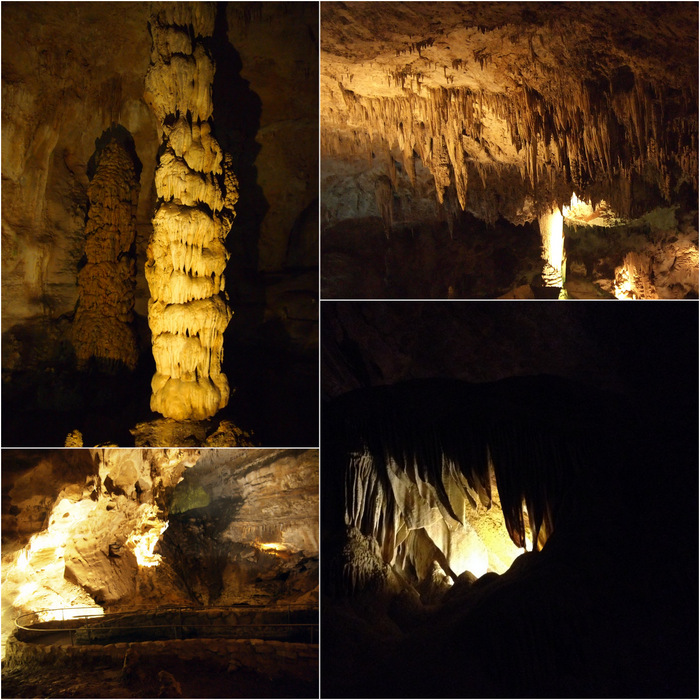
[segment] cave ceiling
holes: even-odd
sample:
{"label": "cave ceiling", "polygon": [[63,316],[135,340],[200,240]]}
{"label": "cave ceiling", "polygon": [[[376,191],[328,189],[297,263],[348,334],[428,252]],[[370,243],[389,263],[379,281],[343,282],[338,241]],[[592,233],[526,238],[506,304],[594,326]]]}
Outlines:
{"label": "cave ceiling", "polygon": [[595,204],[603,200],[621,216],[631,216],[697,191],[697,5],[693,3],[322,3],[321,72],[322,182],[325,222],[332,222],[355,215],[340,195],[339,181],[352,175],[358,183],[373,165],[377,204],[400,195],[401,174],[407,175],[412,191],[411,216],[418,218],[435,209],[432,198],[449,211],[465,210],[491,223],[501,216],[522,224],[554,206],[568,205],[573,194]]}

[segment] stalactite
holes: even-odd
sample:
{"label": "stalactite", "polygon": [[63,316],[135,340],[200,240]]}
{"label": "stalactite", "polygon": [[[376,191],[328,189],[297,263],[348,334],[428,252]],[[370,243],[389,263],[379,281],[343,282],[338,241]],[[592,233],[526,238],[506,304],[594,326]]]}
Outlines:
{"label": "stalactite", "polygon": [[158,5],[150,23],[153,40],[151,66],[146,77],[145,98],[157,118],[162,138],[162,147],[155,178],[158,206],[153,219],[153,233],[147,252],[146,274],[150,289],[149,316],[156,369],[152,382],[151,409],[176,420],[208,418],[227,405],[229,397],[228,379],[221,369],[223,354],[223,334],[231,318],[224,291],[224,273],[228,257],[224,242],[232,224],[238,188],[229,157],[225,157],[212,133],[212,90],[215,65],[201,40],[213,33],[215,10],[213,3],[167,3]]}
{"label": "stalactite", "polygon": [[[376,388],[340,408],[342,417],[331,437],[345,455],[345,524],[377,542],[384,563],[392,564],[408,531],[431,526],[438,511],[451,532],[465,525],[465,508],[489,507],[492,501],[491,472],[495,477],[506,526],[514,545],[524,548],[530,532],[534,549],[539,549],[566,516],[566,504],[581,482],[583,467],[589,458],[590,426],[580,426],[577,419],[562,417],[555,406],[533,413],[533,388],[528,380],[512,388],[469,385],[457,381],[427,380]],[[560,381],[554,379],[541,382],[537,390],[543,392],[540,406],[546,406],[546,394],[561,395]]]}
{"label": "stalactite", "polygon": [[[631,73],[632,86],[627,92],[602,89],[599,82],[585,80],[546,97],[524,83],[506,94],[470,90],[464,87],[422,87],[419,92],[408,85],[409,78],[420,83],[421,74],[396,71],[389,80],[402,89],[402,96],[369,97],[341,88],[346,111],[336,111],[323,119],[322,152],[348,156],[369,145],[363,134],[408,154],[415,152],[434,175],[437,199],[442,203],[447,186],[454,186],[461,209],[467,208],[468,163],[490,161],[497,167],[508,165],[521,168],[523,196],[534,194],[538,213],[546,211],[557,201],[552,192],[569,191],[590,199],[589,189],[600,183],[620,191],[617,197],[607,196],[622,215],[630,215],[632,202],[624,195],[624,182],[634,176],[655,184],[664,198],[669,201],[676,186],[685,181],[697,188],[697,112],[692,108],[696,95],[695,87],[670,97]],[[499,143],[500,158],[484,157],[481,144],[483,116],[502,121],[510,137],[510,143]],[[691,116],[668,119],[665,101],[673,102],[675,112]],[[351,148],[340,132],[345,130],[351,124],[355,140]],[[479,54],[473,60],[482,65],[487,58]],[[453,61],[454,70],[463,66],[462,59]],[[475,160],[475,151],[483,154]]]}
{"label": "stalactite", "polygon": [[86,263],[78,274],[79,298],[73,330],[73,341],[79,368],[85,368],[91,358],[95,358],[103,369],[115,369],[121,364],[132,370],[136,367],[138,356],[136,340],[132,324],[133,318],[135,282],[135,260],[133,250],[136,229],[135,220],[139,194],[139,185],[132,157],[116,140],[112,140],[100,154],[95,174],[88,187],[90,206],[85,232],[86,237],[85,248]]}

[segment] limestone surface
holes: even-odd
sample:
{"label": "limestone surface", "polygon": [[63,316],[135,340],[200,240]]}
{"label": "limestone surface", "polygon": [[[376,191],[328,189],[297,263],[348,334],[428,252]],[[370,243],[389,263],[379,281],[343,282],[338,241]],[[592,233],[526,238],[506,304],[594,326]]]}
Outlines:
{"label": "limestone surface", "polygon": [[[438,236],[429,227],[446,229],[442,246],[450,246],[454,231],[462,231],[470,259],[478,255],[484,244],[468,241],[471,231],[463,211],[493,225],[501,218],[520,226],[576,200],[611,209],[616,217],[631,220],[656,207],[683,204],[697,211],[697,5],[678,2],[662,13],[658,6],[558,3],[555,7],[504,3],[359,3],[331,2],[322,4],[321,93],[322,214],[324,229],[324,266],[332,266],[334,277],[357,273],[347,267],[362,264],[345,253],[345,269],[336,261],[340,238],[353,236],[344,246],[358,258],[369,243],[378,268],[393,266],[393,252],[408,267],[430,264],[433,277],[446,265],[433,263],[434,252],[416,249],[425,238]],[[382,219],[386,233],[408,236],[420,242],[388,253],[367,238],[367,217]],[[324,294],[341,298],[367,296],[366,289],[335,278]],[[500,267],[512,267],[511,288],[533,280],[531,275],[500,254]],[[450,285],[460,297],[498,295],[478,288],[461,290],[448,278],[438,296],[446,299]],[[422,289],[410,289],[385,288],[368,296],[427,297]],[[561,269],[549,262],[541,286],[558,285]],[[453,267],[447,262],[449,276],[458,276],[462,261]],[[627,251],[611,264],[618,267]]]}
{"label": "limestone surface", "polygon": [[[152,18],[151,31],[154,38],[151,66],[146,77],[145,98],[158,121],[162,140],[162,150],[155,176],[158,207],[153,220],[153,234],[147,250],[146,275],[150,290],[149,315],[156,372],[152,380],[151,409],[175,420],[205,420],[229,403],[228,379],[221,369],[223,354],[223,334],[231,318],[224,291],[224,271],[228,258],[224,242],[232,223],[237,194],[237,183],[232,171],[222,182],[222,151],[211,133],[212,93],[215,66],[201,40],[213,31],[214,6],[209,3],[191,6],[175,4],[156,12]],[[185,31],[188,24],[196,28],[192,41]]]}
{"label": "limestone surface", "polygon": [[85,251],[87,262],[78,274],[79,299],[73,329],[73,342],[79,367],[85,367],[93,356],[102,362],[121,363],[133,370],[139,358],[132,324],[134,311],[135,263],[133,252],[136,230],[135,221],[139,195],[139,187],[132,158],[116,140],[112,140],[100,154],[96,172],[88,188],[90,204],[85,232],[86,236]]}

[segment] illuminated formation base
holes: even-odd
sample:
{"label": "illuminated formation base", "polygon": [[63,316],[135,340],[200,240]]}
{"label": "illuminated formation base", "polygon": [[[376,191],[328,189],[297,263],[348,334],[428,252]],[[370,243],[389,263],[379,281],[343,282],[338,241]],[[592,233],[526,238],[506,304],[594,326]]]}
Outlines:
{"label": "illuminated formation base", "polygon": [[166,3],[159,6],[150,23],[153,40],[152,63],[146,78],[145,98],[158,120],[162,139],[162,149],[155,177],[158,205],[153,221],[153,233],[147,252],[146,275],[150,290],[149,315],[156,371],[152,381],[151,409],[176,420],[202,420],[212,416],[229,402],[229,384],[221,368],[223,357],[223,334],[231,318],[224,291],[224,272],[228,258],[224,242],[231,226],[237,196],[237,183],[211,130],[212,88],[215,65],[200,40],[213,32],[215,9],[212,3]]}

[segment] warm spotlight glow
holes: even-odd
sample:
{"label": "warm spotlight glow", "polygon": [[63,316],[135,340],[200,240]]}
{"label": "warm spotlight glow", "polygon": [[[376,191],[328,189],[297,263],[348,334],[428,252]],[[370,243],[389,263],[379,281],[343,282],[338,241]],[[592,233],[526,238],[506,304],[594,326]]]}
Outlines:
{"label": "warm spotlight glow", "polygon": [[642,253],[630,252],[625,256],[622,266],[615,268],[615,278],[613,290],[615,297],[621,300],[646,299],[657,299],[658,295],[652,280],[652,260],[650,256]]}
{"label": "warm spotlight glow", "polygon": [[154,505],[143,505],[141,508],[140,525],[135,528],[127,539],[126,544],[132,549],[140,567],[153,567],[158,565],[162,559],[160,555],[154,553],[155,546],[162,535],[168,527],[168,523],[161,521],[158,517],[158,508]]}
{"label": "warm spotlight glow", "polygon": [[261,543],[255,542],[254,546],[262,551],[275,553],[276,554],[289,552],[293,549],[290,546],[284,543]]}
{"label": "warm spotlight glow", "polygon": [[460,574],[464,571],[468,571],[475,575],[478,578],[485,574],[489,569],[489,559],[487,549],[482,550],[473,550],[467,553],[463,558],[464,568],[462,572],[455,572]]}
{"label": "warm spotlight glow", "polygon": [[586,226],[609,227],[617,226],[625,222],[604,200],[600,200],[595,207],[588,201],[579,199],[574,192],[571,198],[570,204],[562,207],[563,218],[569,223],[578,226]]}
{"label": "warm spotlight glow", "polygon": [[[468,555],[473,561],[469,562],[474,569],[466,567],[476,575],[481,575],[477,572],[493,571],[499,574],[505,573],[510,567],[515,559],[525,551],[515,545],[508,534],[503,514],[495,476],[492,469],[490,475],[492,503],[491,507],[487,509],[480,505],[475,509],[470,507],[465,509],[465,516],[479,538],[487,555],[486,570],[481,563],[483,556],[478,548],[472,548]],[[532,550],[532,539],[528,523],[527,511],[523,503],[525,527],[526,546],[528,550]]]}
{"label": "warm spotlight glow", "polygon": [[71,608],[65,608],[39,611],[37,614],[38,621],[42,622],[51,621],[62,621],[78,619],[88,617],[99,617],[104,615],[104,609],[100,607],[75,607]]}
{"label": "warm spotlight glow", "polygon": [[542,274],[544,285],[548,287],[563,287],[565,276],[565,269],[563,221],[562,213],[556,209],[539,217],[539,223],[543,249],[542,258],[546,261]]}

